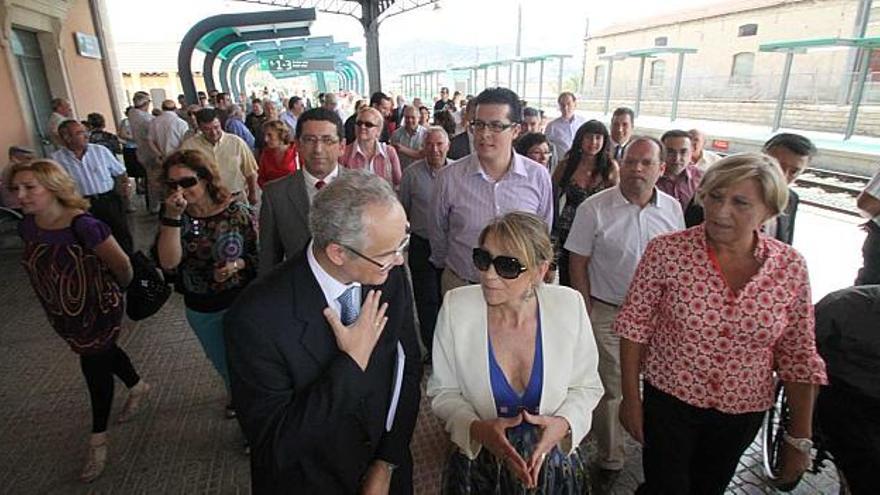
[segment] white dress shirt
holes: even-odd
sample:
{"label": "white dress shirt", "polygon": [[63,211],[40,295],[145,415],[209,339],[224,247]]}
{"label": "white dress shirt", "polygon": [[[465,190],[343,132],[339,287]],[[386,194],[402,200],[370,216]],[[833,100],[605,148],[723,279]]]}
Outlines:
{"label": "white dress shirt", "polygon": [[652,200],[643,208],[627,200],[621,192],[618,185],[595,194],[579,205],[564,248],[572,253],[590,257],[589,268],[590,295],[612,305],[622,304],[639,262],[649,241],[660,234],[674,232],[685,228],[681,206],[675,198],[655,188]]}
{"label": "white dress shirt", "polygon": [[163,111],[161,115],[149,122],[149,138],[157,147],[164,157],[167,157],[178,149],[189,129],[189,125],[175,113],[172,109],[171,111]]}
{"label": "white dress shirt", "polygon": [[323,179],[319,179],[310,174],[305,167],[301,168],[305,180],[306,190],[310,205],[318,191],[316,185],[318,181],[322,180],[325,184],[325,186],[332,182],[339,174],[339,164]]}
{"label": "white dress shirt", "polygon": [[556,145],[558,151],[564,155],[572,146],[573,139],[578,129],[586,122],[585,118],[575,114],[571,119],[567,120],[562,117],[559,117],[548,123],[545,129],[545,134],[550,141]]}
{"label": "white dress shirt", "polygon": [[337,299],[347,290],[352,287],[355,287],[354,301],[361,301],[361,284],[358,282],[353,282],[349,284],[343,284],[331,276],[318,262],[313,252],[314,246],[314,242],[310,241],[306,249],[308,263],[326,299],[328,306],[336,312],[337,316],[341,315],[341,305]]}

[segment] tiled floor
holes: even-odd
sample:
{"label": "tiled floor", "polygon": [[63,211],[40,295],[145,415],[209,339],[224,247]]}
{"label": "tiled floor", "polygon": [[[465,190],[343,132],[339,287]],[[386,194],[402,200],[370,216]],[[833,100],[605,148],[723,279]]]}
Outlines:
{"label": "tiled floor", "polygon": [[[0,251],[0,402],[0,493],[20,494],[39,493],[119,493],[126,494],[183,493],[250,493],[248,460],[241,450],[242,438],[235,421],[224,420],[225,392],[183,316],[182,300],[177,295],[155,316],[138,325],[128,324],[119,343],[130,355],[139,372],[156,387],[148,405],[136,421],[110,429],[110,461],[104,476],[89,486],[76,481],[81,465],[91,422],[85,383],[81,376],[77,358],[52,331],[18,261],[18,251]],[[441,425],[431,414],[424,398],[413,446],[417,494],[438,493],[440,473],[450,445]],[[753,446],[744,458],[729,492],[739,494],[773,493],[760,475],[757,447]],[[631,443],[626,470],[618,480],[612,493],[631,494],[641,479],[639,446]],[[807,476],[795,494],[835,493],[836,480],[831,473]],[[151,237],[149,221],[136,216],[137,237],[141,246]],[[113,413],[118,413],[127,392],[119,384]]]}

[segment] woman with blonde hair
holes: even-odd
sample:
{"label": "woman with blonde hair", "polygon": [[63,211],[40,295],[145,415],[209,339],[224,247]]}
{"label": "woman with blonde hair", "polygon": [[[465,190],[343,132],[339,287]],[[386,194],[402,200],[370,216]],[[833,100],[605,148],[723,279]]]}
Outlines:
{"label": "woman with blonde hair", "polygon": [[396,190],[400,183],[402,175],[400,162],[396,150],[385,143],[379,141],[385,121],[381,113],[373,107],[363,107],[356,115],[355,127],[356,131],[355,140],[347,145],[339,161],[342,166],[352,169],[364,169],[372,172],[388,181]]}
{"label": "woman with blonde hair", "polygon": [[[694,493],[710,495],[724,493],[746,448],[753,442],[764,415],[773,403],[776,373],[788,396],[789,418],[777,481],[783,485],[796,481],[810,465],[813,401],[819,385],[827,382],[824,362],[816,350],[814,330],[815,324],[806,262],[795,249],[761,232],[763,224],[785,210],[789,192],[779,164],[771,157],[753,152],[729,156],[710,166],[701,182],[696,196],[705,210],[705,222],[690,229],[657,237],[648,244],[613,326],[620,337],[622,400],[619,417],[625,429],[642,445],[645,482],[637,493]],[[644,383],[640,393],[640,373]]]}
{"label": "woman with blonde hair", "polygon": [[531,213],[513,212],[491,222],[479,235],[479,246],[472,252],[481,283],[448,291],[438,318],[433,347],[433,373],[427,385],[433,411],[443,422],[458,450],[451,457],[444,474],[443,494],[508,493],[580,494],[587,491],[585,465],[576,448],[590,428],[591,414],[604,392],[597,369],[599,355],[581,294],[570,288],[542,283],[554,255],[546,223]]}
{"label": "woman with blonde hair", "polygon": [[91,482],[101,475],[106,465],[108,442],[107,427],[114,394],[114,374],[131,390],[118,422],[128,421],[137,413],[151,386],[141,379],[126,353],[116,345],[124,312],[123,288],[129,284],[133,276],[129,259],[111,234],[108,226],[87,213],[89,202],[80,196],[72,179],[60,165],[53,161],[40,159],[11,165],[7,171],[8,184],[19,201],[25,215],[19,228],[25,247],[22,262],[34,289],[54,329],[80,358],[80,364],[89,392],[92,410],[92,431],[87,459],[80,478],[84,482]]}
{"label": "woman with blonde hair", "polygon": [[[229,381],[222,321],[223,316],[238,294],[255,278],[257,271],[257,235],[253,212],[248,204],[236,200],[222,184],[217,166],[210,157],[197,150],[186,150],[173,153],[162,163],[167,193],[158,240],[158,256],[161,267],[166,270],[177,269],[179,290],[183,292],[187,320],[200,342],[205,353],[229,390]],[[236,417],[234,408],[230,402],[226,409],[227,418]]]}

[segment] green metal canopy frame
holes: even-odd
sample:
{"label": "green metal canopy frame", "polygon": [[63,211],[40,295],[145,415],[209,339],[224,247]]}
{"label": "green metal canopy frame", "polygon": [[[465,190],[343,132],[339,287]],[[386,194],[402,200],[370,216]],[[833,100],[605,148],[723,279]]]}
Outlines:
{"label": "green metal canopy frame", "polygon": [[678,47],[651,47],[640,49],[636,49],[617,52],[599,58],[608,62],[606,71],[605,92],[604,113],[608,114],[610,110],[611,85],[612,73],[614,61],[630,58],[640,58],[636,97],[633,110],[635,115],[639,115],[642,96],[644,69],[646,59],[655,57],[664,54],[677,54],[678,58],[670,114],[670,121],[676,120],[682,79],[685,55],[698,52],[696,48]]}
{"label": "green metal canopy frame", "polygon": [[843,49],[854,48],[861,49],[859,64],[860,69],[855,90],[852,97],[848,121],[844,134],[844,140],[850,139],[854,133],[859,109],[864,92],[870,64],[870,56],[873,49],[880,47],[880,37],[860,37],[856,38],[820,38],[780,41],[763,44],[759,46],[759,51],[785,53],[786,57],[772,128],[774,132],[781,127],[781,122],[790,76],[794,53],[806,53],[812,49],[826,49],[838,47]]}

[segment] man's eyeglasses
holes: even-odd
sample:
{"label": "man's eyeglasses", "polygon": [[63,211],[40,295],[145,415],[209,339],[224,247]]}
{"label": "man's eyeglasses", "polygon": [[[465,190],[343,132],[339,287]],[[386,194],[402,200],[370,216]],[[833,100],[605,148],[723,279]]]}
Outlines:
{"label": "man's eyeglasses", "polygon": [[327,146],[330,146],[338,143],[341,140],[336,136],[325,135],[325,136],[304,135],[299,138],[299,141],[303,144],[311,146],[316,146],[319,142]]}
{"label": "man's eyeglasses", "polygon": [[369,121],[362,121],[358,120],[360,121],[356,121],[356,126],[361,127],[365,127],[370,129],[373,128],[378,127],[379,125]]}
{"label": "man's eyeglasses", "polygon": [[497,121],[486,122],[479,120],[472,120],[470,123],[471,128],[475,131],[482,131],[488,128],[491,132],[496,133],[500,133],[516,125],[515,123],[505,123]]}
{"label": "man's eyeglasses", "polygon": [[506,256],[497,256],[493,258],[489,252],[481,248],[473,248],[473,261],[476,268],[482,272],[487,270],[491,264],[494,268],[496,273],[502,278],[511,280],[519,277],[524,272],[528,270],[517,258]]}
{"label": "man's eyeglasses", "polygon": [[174,180],[166,180],[165,185],[168,189],[172,190],[176,190],[180,187],[181,188],[188,189],[194,187],[198,182],[198,178],[193,176],[189,176],[176,181]]}
{"label": "man's eyeglasses", "polygon": [[352,253],[378,267],[380,272],[385,272],[391,269],[395,264],[398,258],[404,256],[409,244],[411,235],[408,232],[405,237],[398,247],[398,248],[391,252],[380,255],[380,257],[390,257],[390,260],[384,263],[381,263],[372,258],[345,244],[339,244]]}

